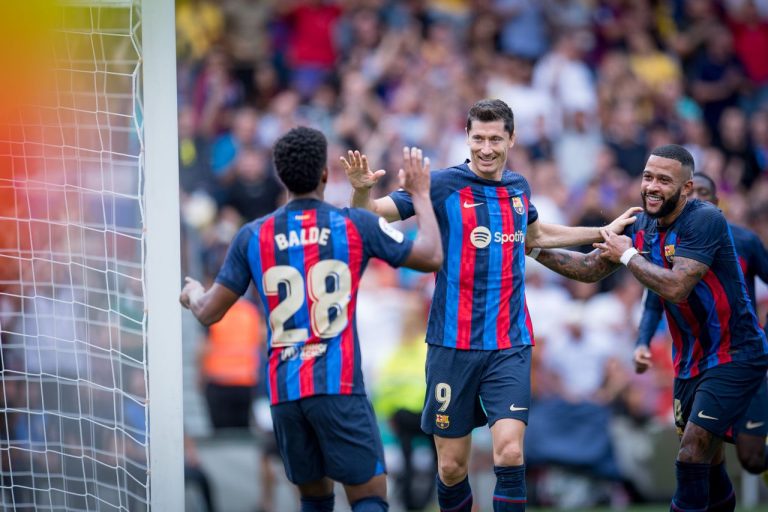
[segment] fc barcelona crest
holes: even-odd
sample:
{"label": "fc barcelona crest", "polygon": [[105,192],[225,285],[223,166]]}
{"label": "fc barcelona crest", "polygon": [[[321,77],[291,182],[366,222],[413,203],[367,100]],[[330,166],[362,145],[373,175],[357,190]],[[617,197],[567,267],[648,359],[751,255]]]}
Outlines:
{"label": "fc barcelona crest", "polygon": [[512,204],[514,209],[517,214],[523,215],[524,211],[524,208],[523,203],[520,197],[516,196],[512,198]]}
{"label": "fc barcelona crest", "polygon": [[436,426],[441,429],[446,429],[450,426],[449,416],[447,415],[440,414],[436,414]]}
{"label": "fc barcelona crest", "polygon": [[674,259],[675,253],[675,246],[673,245],[665,245],[664,248],[664,252],[666,260],[671,264],[672,264]]}

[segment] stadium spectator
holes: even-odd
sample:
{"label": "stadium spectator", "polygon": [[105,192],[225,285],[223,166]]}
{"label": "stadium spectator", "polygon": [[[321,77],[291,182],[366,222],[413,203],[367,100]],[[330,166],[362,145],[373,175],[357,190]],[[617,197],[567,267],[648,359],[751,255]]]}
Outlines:
{"label": "stadium spectator", "polygon": [[[401,174],[401,185],[413,195],[419,223],[419,236],[413,243],[381,219],[361,210],[340,210],[322,201],[327,175],[327,142],[321,131],[299,126],[277,140],[273,153],[277,173],[292,195],[292,201],[275,213],[247,223],[237,234],[215,283],[207,291],[198,281],[188,278],[179,298],[183,306],[189,308],[200,322],[208,325],[221,319],[254,280],[269,316],[269,390],[275,434],[289,480],[299,487],[303,512],[334,510],[333,479],[342,483],[354,512],[387,511],[384,454],[372,408],[365,395],[354,314],[358,283],[369,258],[378,256],[394,266],[403,265],[428,272],[439,268],[443,255],[438,243],[438,229],[429,198],[429,165],[417,148],[404,148],[404,170]],[[353,166],[366,157],[349,152]]]}

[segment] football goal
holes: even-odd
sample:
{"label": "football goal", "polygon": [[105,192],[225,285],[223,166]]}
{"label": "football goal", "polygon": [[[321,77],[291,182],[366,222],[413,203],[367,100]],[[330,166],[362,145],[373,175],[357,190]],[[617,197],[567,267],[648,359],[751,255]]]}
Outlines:
{"label": "football goal", "polygon": [[174,15],[173,0],[36,0],[1,3],[0,10],[0,122],[0,506],[1,510],[183,510],[180,311],[178,306],[179,266]]}

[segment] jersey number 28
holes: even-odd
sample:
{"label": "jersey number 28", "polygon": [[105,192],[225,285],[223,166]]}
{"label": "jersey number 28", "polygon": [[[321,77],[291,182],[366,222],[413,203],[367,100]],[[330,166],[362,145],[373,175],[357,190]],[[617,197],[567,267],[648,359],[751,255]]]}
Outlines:
{"label": "jersey number 28", "polygon": [[[302,274],[294,267],[283,265],[271,267],[263,274],[263,291],[268,296],[278,295],[280,285],[285,286],[286,296],[270,313],[269,320],[272,331],[272,347],[285,346],[306,341],[309,337],[308,329],[303,327],[290,329],[286,329],[284,324],[304,306],[306,289],[311,299],[310,318],[310,327],[314,335],[322,339],[332,338],[341,333],[347,325],[347,307],[350,300],[351,284],[351,273],[347,264],[341,260],[330,259],[320,261],[308,268],[306,287]],[[331,321],[331,311],[336,313]]]}

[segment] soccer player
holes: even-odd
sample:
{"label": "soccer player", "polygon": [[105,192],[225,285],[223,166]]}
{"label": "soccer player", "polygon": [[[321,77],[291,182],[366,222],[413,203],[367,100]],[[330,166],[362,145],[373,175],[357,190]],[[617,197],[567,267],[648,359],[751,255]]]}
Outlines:
{"label": "soccer player", "polygon": [[327,142],[321,131],[299,126],[277,140],[273,153],[277,174],[291,194],[290,202],[271,214],[246,224],[234,238],[214,285],[206,291],[200,283],[188,277],[179,299],[205,326],[217,321],[254,282],[268,313],[268,386],[275,434],[288,478],[300,489],[302,512],[330,511],[334,508],[333,480],[343,483],[353,512],[387,511],[385,467],[381,441],[372,408],[365,394],[355,319],[356,296],[361,276],[370,257],[379,257],[394,266],[402,265],[422,271],[435,271],[443,261],[436,221],[429,198],[429,165],[417,148],[404,148],[404,165],[400,177],[402,187],[413,195],[419,230],[416,240],[412,242],[382,219],[364,210],[335,208],[322,200],[327,177]]}
{"label": "soccer player", "polygon": [[[426,433],[433,434],[438,456],[438,500],[441,510],[456,512],[471,511],[473,499],[467,473],[473,427],[489,424],[492,436],[494,468],[497,480],[493,498],[494,511],[525,510],[526,497],[523,439],[530,403],[530,370],[533,333],[524,295],[525,246],[544,247],[573,246],[600,240],[599,229],[545,224],[539,221],[526,179],[506,169],[507,156],[515,141],[513,112],[503,101],[485,99],[470,107],[466,128],[471,159],[462,164],[433,173],[430,193],[441,233],[446,258],[437,276],[426,338],[428,349],[426,369],[427,391],[421,426]],[[371,171],[365,157],[351,152],[342,161],[354,190],[352,206],[363,206],[390,221],[405,219],[415,214],[412,193],[402,189],[374,201],[369,192],[385,171]],[[619,233],[634,220],[632,208],[610,224],[609,229]]]}
{"label": "soccer player", "polygon": [[736,499],[723,462],[722,441],[728,430],[746,411],[753,396],[764,383],[768,362],[768,341],[758,322],[738,261],[730,229],[721,211],[709,202],[689,198],[692,191],[694,164],[692,156],[680,145],[667,145],[653,149],[642,175],[641,189],[644,211],[622,237],[603,229],[604,242],[594,244],[597,250],[584,254],[560,250],[532,251],[532,255],[549,268],[568,277],[583,281],[597,281],[624,265],[643,284],[659,296],[666,313],[673,339],[673,360],[675,371],[674,398],[675,421],[682,434],[676,464],[677,488],[671,504],[672,511],[733,511]]}
{"label": "soccer player", "polygon": [[[766,436],[768,432],[768,381],[754,396],[744,416],[733,427],[726,438],[734,441],[738,457],[743,468],[752,474],[758,474],[768,469],[768,454],[766,454]],[[768,284],[768,253],[757,235],[746,228],[729,223],[738,260],[746,281],[747,289],[752,304],[756,307],[755,282],[756,276]],[[634,358],[635,370],[641,374],[650,367],[650,342],[657,329],[663,309],[660,299],[654,292],[650,291],[646,295]],[[716,184],[708,175],[701,173],[694,173],[691,197],[718,205]]]}

